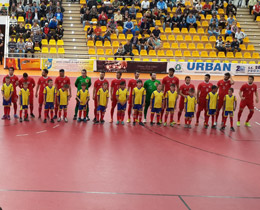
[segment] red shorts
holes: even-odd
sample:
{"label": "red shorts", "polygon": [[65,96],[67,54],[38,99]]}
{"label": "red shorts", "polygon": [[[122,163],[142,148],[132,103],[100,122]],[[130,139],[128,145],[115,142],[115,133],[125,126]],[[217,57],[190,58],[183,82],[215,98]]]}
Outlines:
{"label": "red shorts", "polygon": [[198,107],[198,111],[201,111],[206,110],[207,104],[206,100],[204,99],[199,99]]}
{"label": "red shorts", "polygon": [[253,110],[254,108],[254,102],[252,101],[245,100],[241,100],[240,105],[240,109],[244,109],[247,105],[248,109]]}
{"label": "red shorts", "polygon": [[44,100],[44,94],[42,93],[43,94],[39,94],[39,96],[38,100],[39,104],[43,104]]}
{"label": "red shorts", "polygon": [[13,94],[11,98],[12,103],[16,103],[18,99],[18,98],[17,94]]}
{"label": "red shorts", "polygon": [[183,110],[184,108],[184,97],[181,97],[179,104],[179,110]]}

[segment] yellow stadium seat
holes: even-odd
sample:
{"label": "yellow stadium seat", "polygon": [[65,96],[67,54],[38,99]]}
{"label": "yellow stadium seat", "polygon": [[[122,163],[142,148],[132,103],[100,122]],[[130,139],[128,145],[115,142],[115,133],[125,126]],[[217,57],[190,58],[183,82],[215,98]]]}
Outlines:
{"label": "yellow stadium seat", "polygon": [[158,59],[157,58],[153,58],[152,61],[154,62],[158,62]]}
{"label": "yellow stadium seat", "polygon": [[220,8],[218,10],[218,14],[221,14],[219,15],[224,14],[224,10]]}
{"label": "yellow stadium seat", "polygon": [[163,43],[163,48],[168,49],[170,49],[170,43],[166,42]]}
{"label": "yellow stadium seat", "polygon": [[127,34],[127,40],[131,40],[133,36],[133,34]]}
{"label": "yellow stadium seat", "polygon": [[88,54],[93,55],[97,54],[96,53],[95,49],[93,48],[89,48],[88,53]]}
{"label": "yellow stadium seat", "polygon": [[170,27],[166,27],[165,29],[165,33],[172,33],[171,28]]}
{"label": "yellow stadium seat", "polygon": [[201,53],[201,57],[207,58],[208,56],[208,52],[206,51],[202,51]]}
{"label": "yellow stadium seat", "polygon": [[196,34],[197,33],[195,28],[190,28],[190,29],[189,33],[192,34]]}
{"label": "yellow stadium seat", "polygon": [[161,21],[159,20],[155,20],[155,25],[157,26],[161,26]]}
{"label": "yellow stadium seat", "polygon": [[235,54],[235,58],[240,58],[238,59],[243,58],[242,53],[240,52],[236,52]]}
{"label": "yellow stadium seat", "polygon": [[150,59],[146,58],[144,58],[143,61],[148,61],[149,63]]}
{"label": "yellow stadium seat", "polygon": [[58,54],[65,54],[65,52],[64,48],[58,48]]}
{"label": "yellow stadium seat", "polygon": [[192,50],[196,49],[195,44],[193,43],[189,43],[188,45],[188,49]]}
{"label": "yellow stadium seat", "polygon": [[202,14],[200,14],[201,20],[205,20],[205,16]]}
{"label": "yellow stadium seat", "polygon": [[52,46],[56,45],[56,40],[52,39],[49,41],[49,45]]}
{"label": "yellow stadium seat", "polygon": [[257,59],[259,59],[260,58],[259,53],[255,52],[254,52],[252,56],[252,58]]}
{"label": "yellow stadium seat", "polygon": [[217,56],[216,52],[215,51],[211,51],[209,54],[209,57],[214,58],[218,57]]}
{"label": "yellow stadium seat", "polygon": [[171,48],[174,49],[178,49],[179,47],[178,48],[178,43],[172,43]]}
{"label": "yellow stadium seat", "polygon": [[97,55],[104,55],[104,50],[102,49],[97,49]]}
{"label": "yellow stadium seat", "polygon": [[201,41],[204,42],[208,42],[209,41],[207,36],[202,36]]}
{"label": "yellow stadium seat", "polygon": [[203,21],[202,23],[202,27],[208,27],[209,26],[208,21]]}
{"label": "yellow stadium seat", "polygon": [[168,38],[169,41],[175,41],[175,36],[173,35],[169,35]]}
{"label": "yellow stadium seat", "polygon": [[110,57],[106,59],[109,61],[113,61],[114,59],[115,58]]}
{"label": "yellow stadium seat", "polygon": [[166,52],[166,56],[171,57],[173,57],[173,51],[171,50],[167,50]]}
{"label": "yellow stadium seat", "polygon": [[198,29],[197,33],[200,34],[205,34],[204,29],[202,28],[198,28]]}
{"label": "yellow stadium seat", "polygon": [[160,35],[160,37],[162,41],[166,41],[167,39],[166,35]]}
{"label": "yellow stadium seat", "polygon": [[116,60],[122,61],[124,59],[122,58],[116,58]]}
{"label": "yellow stadium seat", "polygon": [[136,12],[136,17],[137,19],[141,19],[142,17],[142,13],[138,12],[137,14]]}
{"label": "yellow stadium seat", "polygon": [[186,57],[191,57],[191,55],[190,51],[184,51],[183,56]]}
{"label": "yellow stadium seat", "polygon": [[105,41],[104,43],[104,47],[111,47],[111,45],[110,41]]}
{"label": "yellow stadium seat", "polygon": [[158,50],[157,55],[161,57],[164,57],[165,55],[164,50]]}
{"label": "yellow stadium seat", "polygon": [[198,51],[193,51],[192,53],[192,57],[200,57],[200,55]]}
{"label": "yellow stadium seat", "polygon": [[230,61],[228,60],[224,60],[223,63],[230,63]]}
{"label": "yellow stadium seat", "polygon": [[106,49],[105,54],[106,55],[113,55],[112,50],[113,49]]}
{"label": "yellow stadium seat", "polygon": [[49,51],[47,47],[42,47],[42,53],[49,53]]}
{"label": "yellow stadium seat", "polygon": [[125,61],[132,61],[132,59],[130,58],[125,58]]}
{"label": "yellow stadium seat", "polygon": [[202,43],[198,43],[197,45],[197,49],[203,50],[204,48],[204,44]]}
{"label": "yellow stadium seat", "polygon": [[48,45],[48,43],[47,39],[42,39],[42,45],[45,45],[43,46]]}
{"label": "yellow stadium seat", "polygon": [[56,47],[51,47],[50,50],[51,55],[52,54],[56,54],[57,52]]}
{"label": "yellow stadium seat", "polygon": [[249,59],[251,58],[251,54],[249,52],[245,52],[244,54],[244,58]]}
{"label": "yellow stadium seat", "polygon": [[230,63],[237,63],[239,62],[234,60]]}
{"label": "yellow stadium seat", "polygon": [[146,56],[147,55],[147,51],[145,50],[141,50],[140,53],[141,56]]}
{"label": "yellow stadium seat", "polygon": [[63,40],[58,40],[57,43],[58,46],[63,46],[64,44]]}
{"label": "yellow stadium seat", "polygon": [[140,55],[139,54],[139,51],[137,49],[133,49],[132,53],[136,56]]}
{"label": "yellow stadium seat", "polygon": [[183,36],[181,35],[177,35],[176,40],[179,41],[183,41]]}
{"label": "yellow stadium seat", "polygon": [[205,49],[210,50],[212,50],[213,49],[211,44],[210,43],[206,43],[205,48]]}
{"label": "yellow stadium seat", "polygon": [[167,59],[160,59],[161,62],[167,62]]}
{"label": "yellow stadium seat", "polygon": [[170,59],[171,62],[176,62],[176,60],[174,59]]}
{"label": "yellow stadium seat", "polygon": [[187,49],[187,44],[185,43],[181,43],[180,45],[180,49]]}
{"label": "yellow stadium seat", "polygon": [[89,47],[93,47],[94,45],[94,41],[90,40],[88,40],[87,45]]}
{"label": "yellow stadium seat", "polygon": [[260,16],[257,16],[256,21],[259,22],[260,20]]}
{"label": "yellow stadium seat", "polygon": [[118,48],[119,46],[119,42],[117,41],[113,41],[112,43],[112,47]]}
{"label": "yellow stadium seat", "polygon": [[193,41],[196,42],[200,42],[200,37],[198,35],[194,35],[196,36],[193,36]]}
{"label": "yellow stadium seat", "polygon": [[125,35],[123,34],[119,34],[118,39],[121,40],[125,40]]}
{"label": "yellow stadium seat", "polygon": [[233,40],[234,39],[230,36],[228,36],[227,38],[226,36],[226,41],[232,42]]}
{"label": "yellow stadium seat", "polygon": [[219,60],[214,60],[214,63],[221,63],[221,61]]}
{"label": "yellow stadium seat", "polygon": [[239,63],[246,64],[248,63],[246,61],[242,61]]}
{"label": "yellow stadium seat", "polygon": [[31,28],[31,24],[26,24],[25,26],[26,30],[28,25],[30,30]]}
{"label": "yellow stadium seat", "polygon": [[155,50],[149,50],[149,56],[156,56],[156,54]]}
{"label": "yellow stadium seat", "polygon": [[111,34],[110,38],[112,39],[110,40],[117,40],[118,39],[116,34]]}
{"label": "yellow stadium seat", "polygon": [[227,56],[226,54],[227,58],[234,58],[234,56],[233,52],[227,52]]}
{"label": "yellow stadium seat", "polygon": [[256,62],[254,61],[250,61],[249,64],[256,64]]}
{"label": "yellow stadium seat", "polygon": [[209,40],[210,42],[214,42],[215,44],[216,40],[216,37],[214,36],[210,36]]}
{"label": "yellow stadium seat", "polygon": [[180,32],[179,28],[174,28],[173,31],[173,33],[180,33]]}
{"label": "yellow stadium seat", "polygon": [[225,53],[223,52],[218,52],[218,57],[221,58],[225,58]]}
{"label": "yellow stadium seat", "polygon": [[175,53],[175,57],[182,57],[182,52],[180,50],[176,50]]}
{"label": "yellow stadium seat", "polygon": [[40,47],[34,47],[35,52],[37,52],[41,51]]}
{"label": "yellow stadium seat", "polygon": [[247,48],[248,49],[246,50],[253,51],[255,50],[254,45],[248,45]]}
{"label": "yellow stadium seat", "polygon": [[197,62],[203,62],[203,60],[199,59],[197,60],[195,61]]}
{"label": "yellow stadium seat", "polygon": [[248,37],[245,37],[243,40],[244,43],[249,43],[250,42]]}
{"label": "yellow stadium seat", "polygon": [[178,62],[185,62],[185,60],[183,59],[179,59]]}
{"label": "yellow stadium seat", "polygon": [[134,58],[134,61],[141,61],[141,59],[139,58]]}
{"label": "yellow stadium seat", "polygon": [[212,16],[213,15],[208,15],[210,14],[206,15],[206,20],[211,20]]}
{"label": "yellow stadium seat", "polygon": [[211,63],[212,63],[212,60],[207,60],[204,62]]}
{"label": "yellow stadium seat", "polygon": [[106,60],[106,58],[104,57],[99,57],[98,60]]}
{"label": "yellow stadium seat", "polygon": [[243,52],[244,50],[245,52],[246,48],[245,44],[242,44],[239,46]]}
{"label": "yellow stadium seat", "polygon": [[23,16],[19,16],[18,18],[18,22],[24,22],[24,17]]}
{"label": "yellow stadium seat", "polygon": [[193,40],[192,39],[190,35],[185,35],[185,36],[184,40],[189,42]]}
{"label": "yellow stadium seat", "polygon": [[95,45],[97,46],[95,47],[102,47],[103,45],[102,41],[96,41]]}
{"label": "yellow stadium seat", "polygon": [[188,62],[194,62],[194,60],[192,59],[188,59]]}
{"label": "yellow stadium seat", "polygon": [[188,28],[182,28],[181,31],[181,33],[186,34],[188,34],[189,33],[187,29]]}

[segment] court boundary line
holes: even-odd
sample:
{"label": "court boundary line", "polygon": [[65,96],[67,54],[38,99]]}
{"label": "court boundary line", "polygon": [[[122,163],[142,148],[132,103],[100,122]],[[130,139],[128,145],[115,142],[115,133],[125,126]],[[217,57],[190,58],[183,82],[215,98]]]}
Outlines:
{"label": "court boundary line", "polygon": [[192,210],[191,209],[189,206],[184,200],[181,196],[178,196],[179,198],[186,207],[188,210]]}

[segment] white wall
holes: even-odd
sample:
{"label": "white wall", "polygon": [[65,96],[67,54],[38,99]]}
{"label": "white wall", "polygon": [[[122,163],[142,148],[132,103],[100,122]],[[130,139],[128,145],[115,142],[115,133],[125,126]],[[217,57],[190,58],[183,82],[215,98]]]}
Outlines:
{"label": "white wall", "polygon": [[5,3],[9,3],[9,0],[2,0],[0,1],[3,5]]}
{"label": "white wall", "polygon": [[[1,25],[5,25],[6,26],[5,29],[5,44],[4,55],[8,53],[8,49],[9,33],[9,27],[8,20],[8,16],[0,16],[0,23]],[[4,67],[5,65],[5,58],[4,60]],[[4,0],[0,0],[2,1]]]}

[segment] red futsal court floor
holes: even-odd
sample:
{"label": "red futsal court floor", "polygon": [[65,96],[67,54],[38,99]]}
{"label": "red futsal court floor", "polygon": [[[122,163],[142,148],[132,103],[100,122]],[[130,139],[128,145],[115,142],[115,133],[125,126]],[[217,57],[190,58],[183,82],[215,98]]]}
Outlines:
{"label": "red futsal court floor", "polygon": [[[187,209],[198,210],[260,210],[260,140],[259,136],[260,124],[260,111],[256,109],[249,128],[242,126],[238,129],[235,125],[236,132],[232,133],[229,130],[229,123],[225,132],[218,130],[204,129],[202,125],[187,130],[183,126],[167,127],[148,126],[117,125],[108,123],[110,117],[109,108],[105,118],[107,122],[103,125],[95,125],[91,122],[84,124],[72,120],[74,110],[75,100],[71,100],[69,107],[69,123],[50,123],[44,124],[36,118],[28,122],[19,123],[18,120],[0,121],[1,134],[0,139],[0,206],[5,210],[103,210],[183,210]],[[93,99],[90,103],[90,116],[93,120]],[[239,88],[243,82],[235,82],[236,96]],[[244,123],[248,110],[244,110],[241,125]],[[37,102],[35,98],[35,113],[38,117]],[[77,90],[73,88],[74,98]],[[196,86],[199,81],[193,81]],[[256,108],[260,108],[258,103]],[[1,107],[1,116],[3,111]],[[114,117],[116,120],[116,111]]]}

